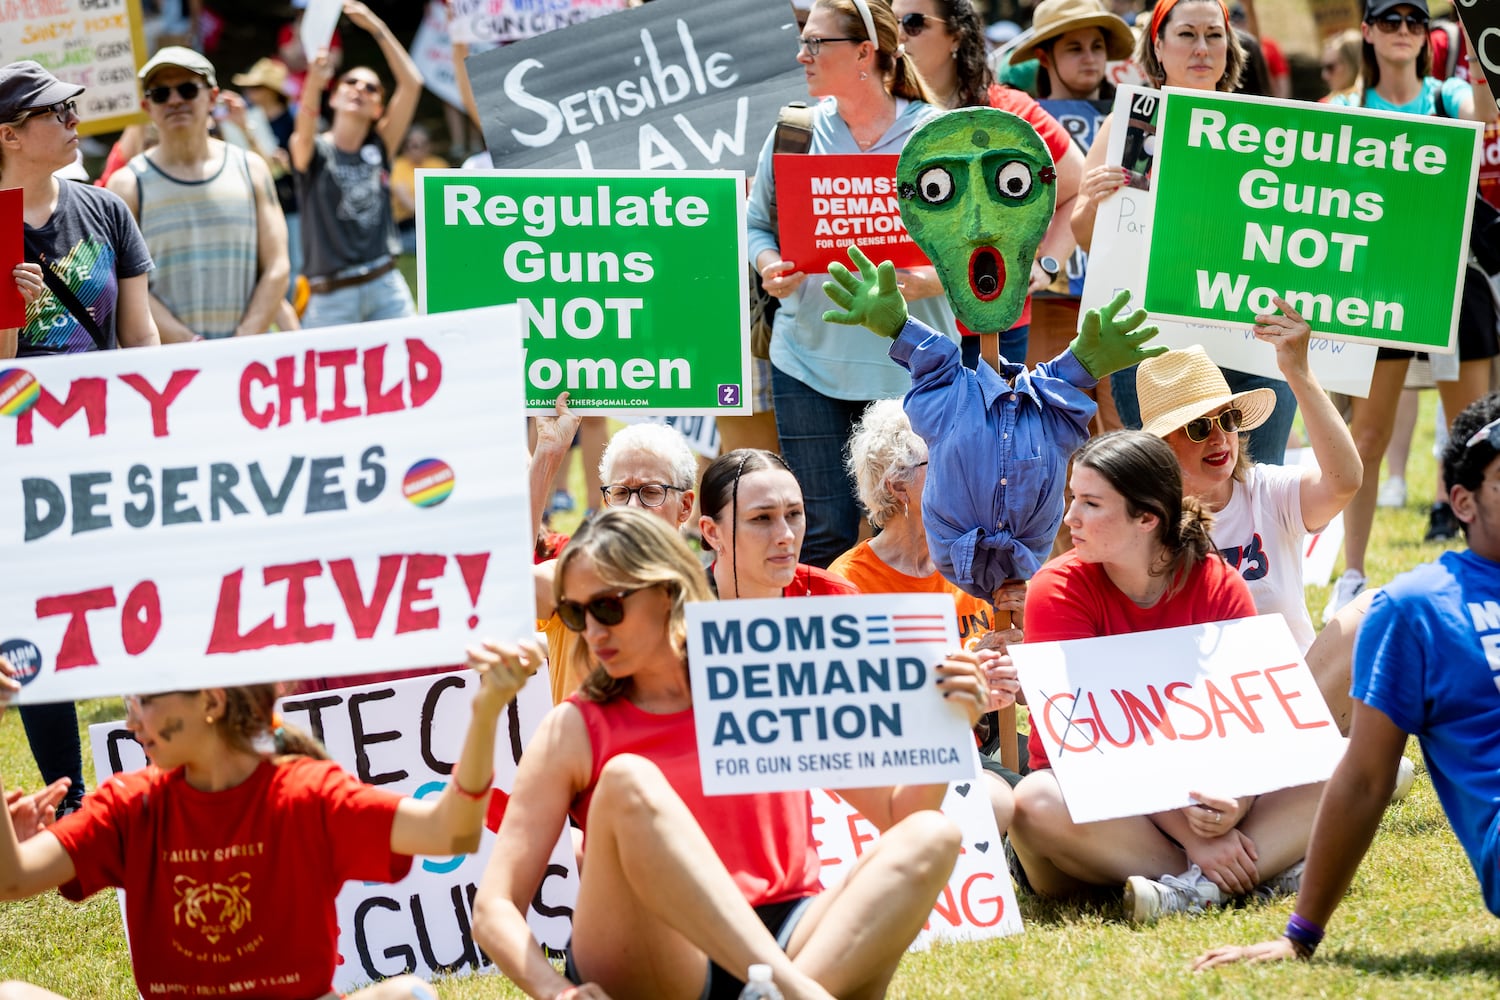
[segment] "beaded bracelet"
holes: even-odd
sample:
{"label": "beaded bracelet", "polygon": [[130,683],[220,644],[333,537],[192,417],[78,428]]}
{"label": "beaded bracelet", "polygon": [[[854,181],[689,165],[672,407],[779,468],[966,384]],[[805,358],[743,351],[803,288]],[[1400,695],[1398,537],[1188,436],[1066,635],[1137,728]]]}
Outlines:
{"label": "beaded bracelet", "polygon": [[1289,940],[1299,957],[1306,959],[1312,957],[1323,938],[1325,933],[1323,928],[1293,913],[1289,919],[1283,935]]}
{"label": "beaded bracelet", "polygon": [[485,801],[490,795],[492,788],[494,777],[493,771],[490,778],[485,781],[483,789],[478,792],[471,792],[463,788],[454,775],[449,785],[460,795],[472,801]]}

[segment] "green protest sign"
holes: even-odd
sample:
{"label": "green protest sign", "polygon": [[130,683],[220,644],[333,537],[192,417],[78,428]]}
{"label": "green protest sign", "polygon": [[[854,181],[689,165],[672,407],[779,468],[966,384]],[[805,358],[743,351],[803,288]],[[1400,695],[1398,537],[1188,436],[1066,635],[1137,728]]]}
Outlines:
{"label": "green protest sign", "polygon": [[560,392],[569,392],[575,412],[749,414],[749,342],[745,276],[747,272],[743,174],[736,172],[418,171],[419,299],[423,312],[433,313],[485,305],[519,303],[524,320],[523,363],[529,411],[549,411]]}
{"label": "green protest sign", "polygon": [[1320,335],[1388,346],[1446,353],[1453,349],[1479,158],[1480,125],[1471,122],[1169,89],[1157,142],[1154,190],[1156,211],[1144,299],[1146,310],[1173,318],[1251,325],[1257,313],[1273,312],[1272,295],[1287,299]]}

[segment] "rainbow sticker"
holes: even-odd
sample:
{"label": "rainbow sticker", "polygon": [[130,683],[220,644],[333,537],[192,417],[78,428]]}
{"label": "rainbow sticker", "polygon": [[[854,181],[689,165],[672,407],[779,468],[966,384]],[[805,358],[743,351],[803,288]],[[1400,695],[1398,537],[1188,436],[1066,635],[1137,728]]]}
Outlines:
{"label": "rainbow sticker", "polygon": [[416,506],[425,508],[437,506],[447,499],[453,491],[455,479],[452,469],[443,461],[429,458],[419,461],[408,470],[403,481],[403,495]]}
{"label": "rainbow sticker", "polygon": [[15,417],[27,412],[38,400],[41,390],[40,385],[33,375],[24,369],[13,368],[0,370],[0,414]]}

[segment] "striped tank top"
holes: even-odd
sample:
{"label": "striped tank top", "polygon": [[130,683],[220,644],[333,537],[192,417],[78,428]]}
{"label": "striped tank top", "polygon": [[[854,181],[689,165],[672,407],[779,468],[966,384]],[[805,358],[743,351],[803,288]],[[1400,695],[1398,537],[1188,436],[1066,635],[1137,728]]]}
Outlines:
{"label": "striped tank top", "polygon": [[128,165],[137,178],[140,227],[156,265],[150,276],[150,289],[191,331],[209,339],[232,336],[248,304],[258,278],[258,249],[256,203],[245,151],[217,143],[224,152],[219,170],[211,177],[196,181],[177,180],[140,153]]}

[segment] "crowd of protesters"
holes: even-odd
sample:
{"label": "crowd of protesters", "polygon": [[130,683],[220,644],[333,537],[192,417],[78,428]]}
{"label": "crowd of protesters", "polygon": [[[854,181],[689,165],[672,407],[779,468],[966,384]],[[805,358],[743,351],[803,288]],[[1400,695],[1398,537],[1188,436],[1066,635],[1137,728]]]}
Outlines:
{"label": "crowd of protesters", "polygon": [[[1475,868],[1488,910],[1500,916],[1500,699],[1480,618],[1500,600],[1500,396],[1491,391],[1500,331],[1492,282],[1476,260],[1462,286],[1456,370],[1425,364],[1442,396],[1441,478],[1427,539],[1465,538],[1465,547],[1394,581],[1370,580],[1366,557],[1391,438],[1410,437],[1411,354],[1381,348],[1368,398],[1331,399],[1308,365],[1311,325],[1284,299],[1255,321],[1254,337],[1273,348],[1279,378],[1220,368],[1200,347],[1169,351],[1081,387],[1099,404],[1090,437],[1073,455],[1063,522],[1029,588],[1013,580],[984,597],[944,574],[923,515],[939,491],[963,480],[952,449],[928,448],[899,401],[914,380],[878,340],[844,330],[838,277],[801,271],[779,248],[772,134],[761,149],[747,211],[749,260],[779,308],[756,396],[775,448],[737,447],[705,462],[667,426],[586,424],[587,515],[571,539],[547,531],[581,426],[563,400],[531,428],[537,639],[481,643],[467,653],[481,680],[472,723],[448,791],[423,803],[375,792],[322,761],[322,748],[273,716],[271,686],[127,697],[127,725],[153,766],[87,794],[74,706],[28,705],[18,709],[45,788],[9,794],[0,833],[0,895],[19,899],[59,887],[72,899],[111,885],[136,889],[126,912],[141,993],[230,981],[232,969],[174,972],[152,863],[191,830],[195,847],[230,846],[239,835],[223,808],[244,810],[266,837],[311,824],[321,836],[293,859],[320,879],[307,913],[265,916],[292,998],[327,997],[336,952],[332,900],[344,879],[399,880],[417,855],[476,847],[498,712],[545,659],[555,705],[524,755],[475,908],[474,937],[507,975],[535,997],[736,996],[753,964],[770,965],[785,996],[881,996],[956,862],[959,832],[937,812],[943,786],[898,786],[842,791],[883,834],[836,891],[821,887],[806,792],[704,797],[698,775],[683,612],[688,601],[936,591],[952,597],[965,644],[935,668],[944,697],[960,702],[985,755],[986,785],[1014,878],[1026,891],[1052,898],[1112,887],[1131,922],[1301,891],[1283,938],[1208,952],[1197,965],[1312,956],[1388,804],[1412,785],[1404,738],[1419,736],[1433,786]],[[342,68],[342,42],[302,54],[293,33],[223,88],[214,62],[191,45],[163,45],[138,71],[146,124],[122,135],[97,186],[66,178],[79,169],[77,87],[30,61],[0,67],[0,186],[23,191],[25,259],[10,275],[26,306],[25,324],[0,332],[0,357],[21,358],[167,345],[413,316],[413,297],[397,261],[416,252],[413,170],[447,165],[416,115],[423,78],[395,33],[360,0],[344,0],[346,23],[370,36],[385,64]],[[1109,101],[1118,83],[1255,94],[1495,123],[1498,108],[1460,30],[1433,23],[1427,0],[1366,0],[1361,22],[1318,50],[1323,89],[1303,95],[1278,44],[1255,34],[1254,8],[1212,0],[1160,0],[1147,10],[1093,0],[1041,0],[1026,32],[986,25],[972,0],[818,0],[795,4],[812,121],[810,154],[897,154],[926,122],[975,107],[1006,109],[1031,124],[1052,158],[1057,200],[1026,279],[1027,306],[998,340],[998,372],[1028,393],[1021,368],[1056,356],[1081,323],[1077,299],[1057,294],[1061,264],[1089,250],[1099,209],[1131,179],[1107,157],[1112,119],[1079,137],[1047,111],[1059,102]],[[1254,797],[1194,788],[1194,807],[1097,823],[1075,824],[1036,732],[1016,772],[993,763],[995,714],[1021,697],[1008,647],[1201,624],[1276,612],[1284,618],[1350,748],[1331,779]],[[540,951],[523,919],[554,842],[571,822],[582,873],[572,944],[560,971]],[[934,266],[899,271],[900,304],[970,370],[983,366],[978,335],[959,324]],[[1305,602],[1303,541],[1344,514],[1346,565],[1317,629]],[[355,995],[432,997],[429,986],[403,977]],[[1283,463],[1298,418],[1314,464]],[[24,984],[0,984],[0,996],[53,996]],[[0,660],[0,709],[17,688]]]}

